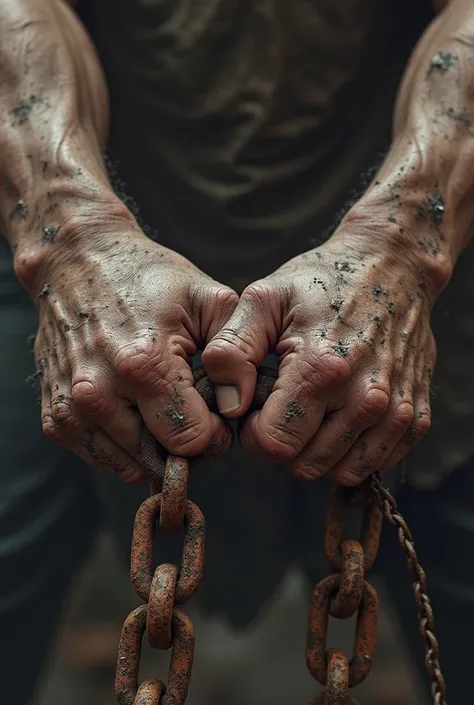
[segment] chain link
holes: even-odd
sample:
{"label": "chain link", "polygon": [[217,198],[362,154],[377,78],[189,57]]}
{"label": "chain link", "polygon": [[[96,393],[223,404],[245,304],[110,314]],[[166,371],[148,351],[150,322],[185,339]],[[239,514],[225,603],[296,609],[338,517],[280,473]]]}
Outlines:
{"label": "chain link", "polygon": [[[161,450],[149,433],[144,434],[144,464],[149,475],[151,496],[143,502],[136,514],[132,542],[130,577],[134,589],[145,603],[131,612],[124,624],[119,644],[115,688],[118,705],[184,705],[188,693],[194,654],[194,629],[191,619],[176,607],[184,604],[196,594],[203,575],[206,524],[200,509],[187,498],[188,480],[191,467],[196,467],[198,461],[170,455],[163,461]],[[311,700],[306,705],[358,705],[348,691],[363,682],[370,673],[375,650],[378,618],[378,597],[376,591],[365,579],[365,571],[372,567],[378,551],[383,516],[397,528],[399,541],[406,554],[414,581],[413,588],[419,616],[420,630],[426,646],[426,666],[432,685],[433,705],[446,705],[446,688],[439,661],[439,645],[434,633],[433,613],[427,593],[425,574],[419,562],[410,532],[390,492],[383,486],[377,473],[356,488],[334,488],[329,502],[324,535],[324,548],[327,559],[335,572],[319,582],[312,592],[307,631],[306,659],[309,672],[325,689]],[[145,632],[150,646],[162,650],[172,649],[167,682],[148,680],[138,684],[142,643]],[[163,533],[175,534],[184,529],[181,568],[169,563],[161,564],[153,572],[153,549],[157,523]],[[352,659],[339,649],[326,649],[329,616],[346,620],[357,613]],[[263,369],[259,375],[251,410],[261,408],[272,389],[276,378],[275,370]],[[343,539],[346,511],[353,506],[362,509],[360,540]],[[216,410],[214,391],[203,370],[195,372],[196,388],[211,409]],[[224,453],[231,447],[232,437],[230,430],[219,447],[211,449],[214,455]]]}
{"label": "chain link", "polygon": [[413,588],[418,614],[421,635],[425,644],[425,666],[430,679],[433,705],[446,705],[446,686],[439,661],[439,644],[434,632],[434,618],[430,600],[427,593],[427,585],[426,576],[418,558],[411,533],[405,521],[399,511],[396,501],[387,488],[382,485],[380,473],[376,472],[370,479],[373,492],[377,499],[388,522],[396,527],[400,545],[406,554],[408,566],[412,574],[413,580]]}

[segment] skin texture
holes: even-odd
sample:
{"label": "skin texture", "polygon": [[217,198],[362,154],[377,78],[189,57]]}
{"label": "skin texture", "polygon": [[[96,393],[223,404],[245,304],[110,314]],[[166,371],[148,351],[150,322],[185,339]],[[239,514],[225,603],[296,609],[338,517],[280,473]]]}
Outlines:
{"label": "skin texture", "polygon": [[0,225],[12,248],[17,275],[38,309],[39,325],[35,343],[36,372],[41,385],[43,430],[50,439],[71,449],[90,465],[119,474],[126,481],[133,482],[143,476],[140,440],[143,422],[166,449],[190,456],[213,453],[225,445],[228,432],[222,418],[210,412],[194,388],[190,361],[198,346],[203,347],[227,319],[239,299],[234,292],[209,278],[183,257],[150,241],[111,189],[103,162],[108,126],[107,91],[100,67],[88,38],[73,12],[60,0],[1,0],[0,57],[6,78],[0,98],[3,120],[0,124]]}
{"label": "skin texture", "polygon": [[456,259],[472,237],[474,117],[471,96],[474,74],[474,11],[469,0],[453,0],[434,22],[419,43],[401,85],[395,114],[393,145],[375,180],[326,245],[297,257],[269,277],[250,286],[244,292],[232,317],[205,350],[202,360],[214,384],[237,387],[241,406],[225,415],[231,418],[243,417],[249,406],[255,383],[255,370],[268,350],[274,349],[281,360],[278,383],[262,410],[249,416],[240,435],[246,451],[264,459],[284,459],[299,477],[310,480],[327,474],[346,486],[357,484],[373,471],[394,465],[430,428],[429,385],[436,354],[429,316],[435,299],[450,279]]}
{"label": "skin texture", "polygon": [[[436,352],[428,318],[435,298],[449,280],[456,258],[469,240],[472,221],[472,138],[464,120],[473,72],[470,62],[474,17],[468,1],[454,0],[423,37],[403,81],[396,112],[393,147],[375,181],[326,245],[298,257],[267,278],[248,287],[239,302],[235,293],[210,279],[182,257],[148,240],[110,187],[102,159],[107,137],[108,112],[104,79],[90,42],[73,12],[60,0],[1,0],[0,58],[9,71],[0,100],[5,120],[0,126],[0,224],[12,248],[17,275],[38,308],[39,324],[35,352],[42,391],[42,419],[45,433],[95,466],[118,473],[127,482],[141,477],[140,420],[168,450],[192,456],[218,445],[225,431],[222,420],[207,411],[192,385],[190,358],[198,347],[206,346],[203,361],[215,385],[236,385],[241,405],[227,416],[243,417],[253,395],[257,367],[267,350],[276,349],[281,361],[279,380],[264,409],[247,419],[241,439],[248,451],[262,457],[286,461],[297,475],[310,480],[329,472],[339,483],[356,484],[372,470],[394,464],[429,428],[429,383]],[[457,53],[452,67],[430,69],[432,59],[439,51]],[[435,119],[441,97],[448,103],[444,114]]]}
{"label": "skin texture", "polygon": [[208,278],[182,257],[151,242],[133,225],[116,224],[85,252],[75,251],[72,266],[66,272],[56,263],[46,272],[52,290],[41,298],[39,309],[39,327],[35,345],[42,390],[42,422],[45,435],[68,447],[91,465],[116,472],[126,481],[138,480],[141,476],[141,444],[142,419],[153,435],[171,452],[192,456],[200,455],[210,446],[218,446],[226,431],[222,418],[211,413],[195,388],[190,362],[199,344],[204,345],[226,320],[237,301],[237,294]]}

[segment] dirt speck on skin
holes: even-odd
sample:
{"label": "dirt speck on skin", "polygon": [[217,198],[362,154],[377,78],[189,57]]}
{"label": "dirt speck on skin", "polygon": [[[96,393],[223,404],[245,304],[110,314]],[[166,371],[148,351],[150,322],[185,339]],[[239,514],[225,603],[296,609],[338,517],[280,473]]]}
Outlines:
{"label": "dirt speck on skin", "polygon": [[349,442],[353,441],[357,439],[358,435],[355,431],[350,431],[345,433],[342,439],[345,442]]}
{"label": "dirt speck on skin", "polygon": [[445,211],[445,204],[441,194],[437,193],[429,194],[427,200],[426,209],[430,216],[433,223],[438,227],[442,222],[444,217]]}
{"label": "dirt speck on skin", "polygon": [[427,75],[430,76],[434,71],[438,71],[441,73],[445,73],[453,66],[455,61],[457,57],[451,52],[447,52],[439,51],[431,59],[430,64]]}
{"label": "dirt speck on skin", "polygon": [[452,107],[448,107],[443,114],[450,119],[467,128],[471,127],[471,120],[463,113],[455,111]]}
{"label": "dirt speck on skin", "polygon": [[354,267],[347,261],[336,261],[334,264],[336,270],[340,272],[353,273],[356,271]]}
{"label": "dirt speck on skin", "polygon": [[43,298],[47,296],[51,293],[52,289],[52,285],[49,283],[45,283],[41,289],[38,295],[38,298]]}
{"label": "dirt speck on skin", "polygon": [[25,219],[28,213],[28,209],[23,199],[19,199],[15,205],[10,215],[10,219]]}
{"label": "dirt speck on skin", "polygon": [[288,421],[292,420],[296,418],[304,418],[306,415],[306,411],[295,401],[289,403],[287,409],[283,415],[284,419]]}
{"label": "dirt speck on skin", "polygon": [[43,228],[43,234],[41,240],[41,244],[53,243],[56,235],[60,227],[56,226],[49,226],[51,227],[47,227]]}
{"label": "dirt speck on skin", "polygon": [[165,415],[177,425],[182,426],[186,423],[186,419],[185,415],[178,411],[174,406],[170,404],[165,407],[163,411]]}
{"label": "dirt speck on skin", "polygon": [[337,341],[339,342],[335,345],[331,347],[336,353],[337,354],[343,357],[347,357],[349,354],[349,349],[348,345],[347,345],[341,341]]}
{"label": "dirt speck on skin", "polygon": [[379,284],[374,284],[372,288],[372,293],[375,299],[378,299],[383,292],[383,289],[381,285]]}
{"label": "dirt speck on skin", "polygon": [[339,312],[344,302],[342,298],[340,296],[336,296],[336,298],[331,302],[330,306],[334,311]]}
{"label": "dirt speck on skin", "polygon": [[313,283],[316,284],[320,285],[323,290],[323,291],[327,292],[327,287],[324,281],[320,279],[315,277],[313,280]]}
{"label": "dirt speck on skin", "polygon": [[42,101],[37,95],[32,94],[27,99],[22,101],[9,111],[9,113],[13,118],[11,126],[20,126],[26,122],[29,118],[32,108],[36,104]]}

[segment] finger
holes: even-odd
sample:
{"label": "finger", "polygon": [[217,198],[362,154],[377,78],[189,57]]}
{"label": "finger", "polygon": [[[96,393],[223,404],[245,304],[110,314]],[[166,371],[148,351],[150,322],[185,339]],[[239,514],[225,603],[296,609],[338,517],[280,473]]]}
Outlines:
{"label": "finger", "polygon": [[357,441],[362,433],[378,422],[384,414],[389,404],[389,386],[388,382],[377,386],[370,382],[365,390],[361,390],[361,384],[354,386],[351,396],[342,410],[330,414],[323,422],[314,436],[290,465],[291,472],[302,479],[313,480],[326,474],[344,457],[351,457],[351,449],[362,443]]}
{"label": "finger", "polygon": [[405,397],[401,397],[399,393],[395,391],[391,395],[389,407],[380,422],[361,436],[349,452],[330,472],[331,477],[339,484],[351,486],[359,484],[370,474],[378,469],[390,454],[397,443],[408,429],[413,420],[414,411],[412,395],[412,385],[404,384]]}
{"label": "finger", "polygon": [[228,321],[214,336],[203,351],[202,361],[207,374],[215,386],[216,397],[221,414],[230,418],[236,418],[243,415],[248,409],[254,396],[257,371],[269,349],[275,345],[280,324],[279,296],[262,285],[255,283],[244,291],[237,307]]}
{"label": "finger", "polygon": [[424,438],[430,429],[431,425],[431,414],[430,391],[432,368],[424,366],[421,374],[423,378],[417,385],[415,391],[413,420],[399,441],[385,460],[381,466],[381,469],[387,469],[395,466],[409,451],[414,445]]}
{"label": "finger", "polygon": [[103,429],[110,438],[139,462],[141,454],[141,418],[137,409],[132,407],[129,401],[118,395],[104,375],[90,371],[86,374],[74,375],[72,386],[72,396],[76,412],[82,417],[87,420],[88,424]]}
{"label": "finger", "polygon": [[70,449],[88,464],[99,469],[113,472],[126,482],[135,482],[142,478],[143,474],[142,469],[132,456],[122,449],[102,430],[94,427],[88,427],[85,421],[77,414],[71,394],[67,394],[61,390],[66,390],[67,386],[56,382],[53,386],[54,394],[50,391],[43,394],[42,405],[42,426],[44,434],[54,442]]}
{"label": "finger", "polygon": [[207,344],[227,322],[239,303],[239,298],[236,292],[229,288],[212,281],[212,285],[204,286],[200,283],[192,288],[191,293],[191,301],[196,303],[199,313],[201,339]]}
{"label": "finger", "polygon": [[117,445],[102,429],[95,427],[88,427],[79,442],[71,445],[71,450],[89,465],[95,468],[111,472],[118,476],[121,480],[127,483],[134,483],[143,479],[144,474],[143,470],[132,456]]}
{"label": "finger", "polygon": [[180,350],[180,343],[174,341],[171,335],[165,341],[154,336],[152,340],[142,340],[127,346],[117,354],[114,361],[116,373],[124,395],[135,403],[148,429],[163,446],[171,453],[192,457],[199,455],[212,443],[219,443],[219,439],[225,432],[224,421],[217,415],[210,412],[206,404],[194,386],[194,377],[190,364],[179,354],[169,351],[169,346],[175,344],[175,350]]}
{"label": "finger", "polygon": [[[253,414],[245,424],[241,433],[242,445],[248,453],[260,457],[287,462],[293,461],[301,452],[319,428],[325,415],[328,402],[344,388],[350,376],[350,366],[347,360],[339,356],[332,350],[323,350],[316,352],[294,353],[286,357],[280,366],[279,375],[273,390],[261,411]],[[303,350],[309,346],[301,345]]]}

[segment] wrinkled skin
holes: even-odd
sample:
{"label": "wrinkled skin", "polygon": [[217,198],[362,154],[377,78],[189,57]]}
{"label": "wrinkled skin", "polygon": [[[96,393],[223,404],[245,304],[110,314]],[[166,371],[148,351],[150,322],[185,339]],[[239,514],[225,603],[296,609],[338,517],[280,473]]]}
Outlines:
{"label": "wrinkled skin", "polygon": [[370,472],[395,465],[414,443],[426,434],[430,425],[430,379],[435,360],[435,345],[430,326],[432,297],[415,258],[371,233],[346,231],[342,228],[325,245],[291,260],[272,275],[249,286],[243,293],[235,313],[202,353],[206,371],[216,385],[236,385],[240,394],[240,408],[225,415],[231,418],[241,417],[248,409],[253,393],[257,368],[269,350],[275,350],[280,361],[279,376],[273,392],[261,410],[250,415],[242,428],[241,443],[250,454],[271,460],[284,460],[298,477],[309,481],[326,474],[345,485],[358,485]]}
{"label": "wrinkled skin", "polygon": [[223,418],[210,412],[194,387],[190,362],[198,346],[204,346],[226,321],[239,299],[234,292],[212,280],[182,257],[150,241],[134,224],[126,223],[112,233],[103,230],[98,239],[85,232],[87,247],[70,247],[66,261],[54,257],[43,269],[44,282],[38,297],[39,327],[35,345],[35,353],[42,390],[42,424],[46,436],[72,450],[90,465],[115,472],[128,483],[139,480],[143,475],[140,437],[143,419],[150,432],[170,451],[188,456],[200,455],[210,446],[219,444],[219,438],[227,432]]}

